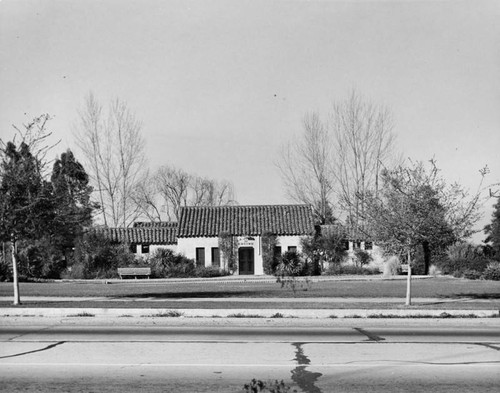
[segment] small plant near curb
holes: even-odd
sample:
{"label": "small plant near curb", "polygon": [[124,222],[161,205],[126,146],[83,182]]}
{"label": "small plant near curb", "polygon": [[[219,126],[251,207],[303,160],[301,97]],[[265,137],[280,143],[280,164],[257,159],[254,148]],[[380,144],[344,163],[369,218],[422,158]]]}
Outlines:
{"label": "small plant near curb", "polygon": [[264,316],[256,314],[252,314],[234,313],[236,314],[231,314],[226,317],[228,318],[264,318]]}
{"label": "small plant near curb", "polygon": [[291,390],[291,387],[286,385],[283,380],[279,381],[278,380],[265,382],[260,380],[252,379],[250,383],[244,385],[243,390],[244,392],[249,393],[267,392],[272,393],[296,393],[298,390]]}
{"label": "small plant near curb", "polygon": [[306,291],[311,287],[311,281],[307,274],[308,267],[305,263],[295,251],[287,251],[282,257],[280,262],[277,266],[275,273],[276,278],[276,282],[280,284],[282,288],[288,288],[292,290],[294,295],[294,297],[299,289]]}
{"label": "small plant near curb", "polygon": [[82,313],[73,314],[66,316],[69,317],[95,317],[95,314],[93,314],[86,312],[80,312]]}
{"label": "small plant near curb", "polygon": [[174,318],[183,316],[183,313],[175,310],[168,310],[170,311],[161,312],[156,314],[150,315],[148,316],[151,317],[161,317]]}
{"label": "small plant near curb", "polygon": [[272,317],[269,318],[284,318],[284,315],[283,314],[278,312],[279,313],[276,313],[270,316]]}
{"label": "small plant near curb", "polygon": [[330,315],[329,318],[334,319],[338,318],[338,316],[336,315]]}
{"label": "small plant near curb", "polygon": [[438,319],[447,318],[480,318],[475,314],[452,314],[445,312],[438,315],[430,314],[412,314],[408,315],[386,314],[371,314],[366,317],[376,319],[378,318],[383,319],[421,319],[431,318],[435,319],[440,318]]}

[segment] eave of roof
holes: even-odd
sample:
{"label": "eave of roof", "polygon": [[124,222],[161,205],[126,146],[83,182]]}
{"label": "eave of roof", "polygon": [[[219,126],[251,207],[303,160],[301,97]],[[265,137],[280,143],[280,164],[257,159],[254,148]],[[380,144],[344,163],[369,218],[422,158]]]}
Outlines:
{"label": "eave of roof", "polygon": [[106,228],[101,230],[104,235],[113,242],[120,243],[124,243],[125,241],[131,244],[173,245],[177,244],[177,223],[176,225],[148,227],[117,228]]}
{"label": "eave of roof", "polygon": [[266,231],[280,236],[291,235],[310,235],[314,233],[314,223],[311,205],[237,205],[235,206],[201,207],[185,207],[181,208],[178,232],[178,238],[191,237],[216,237],[223,233],[228,233],[234,236],[248,235],[252,236],[261,235]]}

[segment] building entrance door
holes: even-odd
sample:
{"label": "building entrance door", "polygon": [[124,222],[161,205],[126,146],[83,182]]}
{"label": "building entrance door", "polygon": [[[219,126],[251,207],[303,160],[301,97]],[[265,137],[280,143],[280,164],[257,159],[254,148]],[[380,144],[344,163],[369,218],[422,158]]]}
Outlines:
{"label": "building entrance door", "polygon": [[243,247],[239,249],[238,253],[239,267],[239,275],[254,275],[254,247]]}

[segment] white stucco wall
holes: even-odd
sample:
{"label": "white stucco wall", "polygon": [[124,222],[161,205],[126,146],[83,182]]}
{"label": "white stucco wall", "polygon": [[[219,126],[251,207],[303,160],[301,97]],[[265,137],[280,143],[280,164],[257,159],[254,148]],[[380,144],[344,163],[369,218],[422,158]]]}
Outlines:
{"label": "white stucco wall", "polygon": [[288,251],[288,247],[297,247],[297,251],[300,252],[302,251],[301,243],[300,239],[304,236],[279,236],[277,239],[277,245],[281,247],[282,254],[283,253],[287,251]]}
{"label": "white stucco wall", "polygon": [[137,244],[137,251],[135,254],[136,257],[140,257],[147,258],[151,255],[158,249],[169,249],[175,252],[177,252],[177,245],[150,245],[149,248],[149,253],[142,253],[142,249],[141,244]]}
{"label": "white stucco wall", "polygon": [[[198,237],[194,238],[179,238],[176,252],[184,254],[187,257],[196,260],[196,248],[201,248],[202,246],[205,250],[205,266],[208,267],[212,265],[211,256],[211,247],[219,247],[219,241],[218,237]],[[254,275],[264,275],[263,265],[262,248],[261,236],[241,236],[237,238],[238,244],[238,248],[243,247],[251,247],[254,251]],[[301,236],[280,236],[278,239],[278,245],[282,247],[282,253],[286,252],[290,246],[296,246],[299,253],[301,250],[300,242]]]}
{"label": "white stucco wall", "polygon": [[188,258],[195,260],[196,258],[196,248],[205,248],[205,267],[211,266],[211,247],[219,247],[218,242],[218,238],[197,237],[195,238],[178,238],[177,253],[183,254]]}

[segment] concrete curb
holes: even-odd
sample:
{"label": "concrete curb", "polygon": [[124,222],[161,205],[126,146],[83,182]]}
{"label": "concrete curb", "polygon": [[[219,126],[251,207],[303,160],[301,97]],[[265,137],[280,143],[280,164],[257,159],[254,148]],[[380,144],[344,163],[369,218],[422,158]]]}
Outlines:
{"label": "concrete curb", "polygon": [[500,318],[500,313],[498,309],[480,310],[446,310],[426,309],[412,310],[390,309],[333,309],[329,310],[321,309],[198,309],[136,308],[126,309],[118,308],[0,308],[0,318],[21,317],[64,318],[92,317],[107,318],[231,318],[289,318],[312,319],[345,318],[467,318]]}
{"label": "concrete curb", "polygon": [[[276,277],[264,275],[262,276],[230,276],[199,278],[172,278],[150,279],[69,279],[51,280],[55,282],[78,283],[94,283],[111,284],[130,283],[153,284],[163,283],[166,284],[191,283],[218,283],[222,284],[241,283],[276,283]],[[404,275],[385,277],[381,275],[346,275],[344,276],[321,276],[299,277],[299,281],[307,279],[311,282],[348,281],[377,281],[406,280],[408,276]],[[435,278],[432,276],[427,276],[413,275],[411,280],[430,279]]]}

